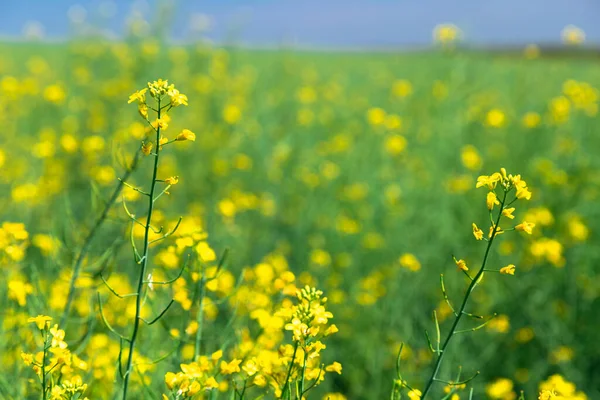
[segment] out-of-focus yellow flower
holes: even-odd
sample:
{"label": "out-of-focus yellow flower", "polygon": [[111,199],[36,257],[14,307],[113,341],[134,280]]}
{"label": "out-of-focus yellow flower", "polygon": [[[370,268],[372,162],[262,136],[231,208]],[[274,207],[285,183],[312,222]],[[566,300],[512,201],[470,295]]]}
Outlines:
{"label": "out-of-focus yellow flower", "polygon": [[523,116],[522,120],[522,124],[527,128],[532,129],[540,125],[541,121],[541,117],[538,113],[534,112],[528,112]]}
{"label": "out-of-focus yellow flower", "polygon": [[571,45],[580,45],[585,41],[586,37],[585,32],[581,29],[573,25],[567,25],[561,32],[561,37],[564,44]]}
{"label": "out-of-focus yellow flower", "polygon": [[342,365],[338,362],[333,362],[333,363],[325,367],[325,370],[328,372],[336,372],[336,373],[341,375],[342,371]]}
{"label": "out-of-focus yellow flower", "polygon": [[433,37],[434,41],[443,45],[449,45],[453,44],[459,40],[461,36],[461,31],[457,26],[453,24],[446,23],[444,24],[440,24],[435,27],[433,31]]}
{"label": "out-of-focus yellow flower", "polygon": [[414,254],[409,253],[405,253],[400,256],[399,261],[400,265],[405,268],[410,270],[411,271],[417,271],[421,269],[421,264],[418,260]]}
{"label": "out-of-focus yellow flower", "polygon": [[234,104],[229,104],[224,107],[222,114],[223,118],[223,120],[226,122],[231,125],[235,124],[241,120],[242,114],[241,108]]}
{"label": "out-of-focus yellow flower", "polygon": [[490,127],[496,128],[500,128],[506,125],[506,118],[505,114],[502,110],[498,109],[491,109],[486,115],[485,120],[485,124]]}
{"label": "out-of-focus yellow flower", "polygon": [[407,143],[406,139],[402,136],[398,134],[395,134],[388,137],[385,142],[385,147],[387,152],[392,155],[398,155],[402,153],[406,147]]}
{"label": "out-of-focus yellow flower", "polygon": [[402,79],[394,82],[392,86],[392,92],[396,97],[400,97],[401,98],[406,97],[412,94],[413,90],[412,84],[408,80]]}
{"label": "out-of-focus yellow flower", "polygon": [[482,164],[482,160],[477,150],[473,145],[467,145],[462,148],[461,153],[461,160],[463,165],[470,170],[474,171],[480,169]]}
{"label": "out-of-focus yellow flower", "polygon": [[420,390],[416,389],[412,389],[408,392],[408,396],[410,400],[420,400],[422,395],[422,393]]}
{"label": "out-of-focus yellow flower", "polygon": [[142,145],[141,150],[144,155],[146,155],[146,156],[151,154],[153,146],[153,143],[151,142],[144,142]]}
{"label": "out-of-focus yellow flower", "polygon": [[370,108],[367,112],[367,120],[370,125],[377,126],[382,125],[385,123],[386,117],[386,113],[382,108],[374,107],[375,108]]}
{"label": "out-of-focus yellow flower", "polygon": [[576,216],[571,216],[567,222],[567,226],[569,234],[574,240],[579,241],[584,241],[588,238],[589,234],[589,228],[585,224],[580,217]]}
{"label": "out-of-focus yellow flower", "polygon": [[505,333],[509,331],[510,327],[510,321],[507,315],[499,315],[494,318],[490,320],[488,324],[486,325],[486,329],[490,331],[494,331],[500,333]]}
{"label": "out-of-focus yellow flower", "polygon": [[48,101],[52,103],[58,104],[62,104],[66,97],[66,93],[62,86],[58,84],[54,84],[49,86],[44,89],[44,98]]}
{"label": "out-of-focus yellow flower", "polygon": [[514,384],[510,379],[504,378],[500,378],[495,381],[491,383],[486,386],[486,393],[491,399],[496,400],[513,400],[516,398],[516,394],[513,391]]}
{"label": "out-of-focus yellow flower", "polygon": [[188,129],[183,129],[182,132],[177,135],[176,140],[179,141],[194,141],[196,140],[196,136],[193,132]]}

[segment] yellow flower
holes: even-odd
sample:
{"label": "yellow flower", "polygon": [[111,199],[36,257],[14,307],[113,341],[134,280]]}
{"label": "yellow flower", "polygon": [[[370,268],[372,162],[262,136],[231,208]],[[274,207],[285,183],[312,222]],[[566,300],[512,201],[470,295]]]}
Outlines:
{"label": "yellow flower", "polygon": [[216,361],[217,361],[222,358],[223,354],[223,351],[221,350],[219,350],[211,354],[211,360]]}
{"label": "yellow flower", "polygon": [[541,117],[538,113],[534,112],[527,112],[523,117],[522,122],[524,127],[531,129],[537,127],[541,122]]}
{"label": "yellow flower", "polygon": [[495,235],[494,232],[495,225],[491,225],[489,231],[488,238],[492,238],[492,234],[494,234],[494,236],[500,235],[500,234],[504,233],[504,232],[500,226],[497,226],[496,230],[495,228]]}
{"label": "yellow flower", "polygon": [[465,272],[469,270],[465,261],[461,259],[459,260],[458,260],[455,258],[454,260],[459,270],[465,271]]}
{"label": "yellow flower", "polygon": [[462,148],[461,155],[461,160],[463,165],[470,170],[476,170],[480,168],[482,164],[482,160],[480,155],[475,147],[471,145],[468,145]]}
{"label": "yellow flower", "polygon": [[585,41],[586,37],[584,31],[577,27],[572,25],[568,25],[562,30],[561,35],[562,40],[565,44],[572,45],[580,45]]}
{"label": "yellow flower", "polygon": [[514,275],[515,273],[515,269],[516,269],[515,265],[511,264],[508,265],[500,269],[500,273],[503,274]]}
{"label": "yellow flower", "polygon": [[240,372],[240,368],[239,366],[241,362],[241,360],[237,359],[235,359],[228,363],[225,361],[221,361],[220,368],[221,373],[225,375],[229,375],[236,372]]}
{"label": "yellow flower", "polygon": [[488,126],[495,128],[500,128],[504,126],[506,122],[506,117],[503,111],[499,109],[492,109],[486,114],[485,123]]}
{"label": "yellow flower", "polygon": [[183,129],[182,132],[177,135],[176,140],[179,141],[195,141],[196,139],[196,135],[191,131],[187,129]]}
{"label": "yellow flower", "polygon": [[147,90],[147,88],[145,88],[135,92],[131,95],[129,97],[128,104],[132,103],[132,102],[136,101],[139,103],[145,103],[145,94]]}
{"label": "yellow flower", "polygon": [[525,221],[520,224],[516,225],[515,228],[516,230],[525,232],[529,234],[532,234],[532,230],[535,225],[534,223],[530,223],[530,222]]}
{"label": "yellow flower", "polygon": [[241,108],[234,104],[229,104],[224,107],[222,114],[224,121],[232,125],[237,123],[242,117],[242,113]]}
{"label": "yellow flower", "polygon": [[512,214],[515,210],[515,208],[513,207],[511,208],[507,208],[502,211],[502,215],[510,219],[514,219],[515,218]]}
{"label": "yellow flower", "polygon": [[151,154],[152,149],[153,147],[153,143],[151,142],[146,142],[142,144],[142,146],[141,150],[143,154],[147,156],[147,155]]}
{"label": "yellow flower", "polygon": [[163,181],[169,185],[176,185],[178,182],[179,181],[178,176],[171,176]]}
{"label": "yellow flower", "polygon": [[31,317],[26,321],[30,323],[34,322],[40,330],[43,330],[49,321],[53,320],[52,319],[51,317],[43,315],[39,315],[36,317]]}
{"label": "yellow flower", "polygon": [[440,24],[435,27],[433,33],[434,42],[435,41],[443,45],[447,45],[452,44],[457,41],[460,37],[461,32],[457,26],[453,24]]}
{"label": "yellow flower", "polygon": [[477,179],[476,188],[479,188],[487,185],[488,189],[493,190],[496,186],[497,182],[501,180],[502,176],[498,173],[495,173],[490,176],[483,175],[478,177]]}
{"label": "yellow flower", "polygon": [[141,116],[145,119],[147,120],[148,118],[148,106],[144,103],[139,103],[138,106],[138,111],[140,115]]}
{"label": "yellow flower", "polygon": [[532,194],[528,189],[527,187],[523,186],[519,186],[516,190],[516,196],[518,199],[522,199],[529,200],[531,199]]}
{"label": "yellow flower", "polygon": [[168,143],[169,142],[168,138],[167,138],[163,136],[159,139],[159,149],[162,150],[162,146]]}
{"label": "yellow flower", "polygon": [[539,394],[538,400],[548,400],[557,399],[557,396],[553,390],[547,390],[543,389]]}
{"label": "yellow flower", "polygon": [[[35,359],[34,355],[29,353],[21,352],[21,357],[25,365],[29,366],[29,365],[33,364],[33,363]],[[44,328],[40,328],[40,330],[42,329]]]}
{"label": "yellow flower", "polygon": [[483,231],[480,229],[478,227],[475,223],[472,223],[473,234],[477,241],[478,240],[482,240],[483,238]]}
{"label": "yellow flower", "polygon": [[417,400],[421,399],[421,395],[422,395],[421,391],[417,389],[413,389],[408,392],[408,396],[410,400]]}
{"label": "yellow flower", "polygon": [[407,80],[401,79],[403,80],[398,80],[393,83],[392,90],[393,94],[397,97],[406,97],[410,95],[413,91],[412,84]]}
{"label": "yellow flower", "polygon": [[383,109],[375,107],[374,108],[370,108],[367,112],[367,120],[369,124],[375,126],[384,124],[386,117],[386,113]]}
{"label": "yellow flower", "polygon": [[500,203],[497,198],[496,194],[493,192],[488,192],[486,200],[487,207],[490,211],[493,209],[494,205],[499,205]]}
{"label": "yellow flower", "polygon": [[209,389],[215,389],[219,388],[219,384],[214,377],[209,377],[204,383],[204,388]]}
{"label": "yellow flower", "polygon": [[500,378],[492,383],[487,385],[486,389],[486,393],[491,399],[498,400],[506,399],[511,398],[515,398],[513,391],[514,384],[510,379],[504,378]]}
{"label": "yellow flower", "polygon": [[164,130],[168,128],[168,118],[162,117],[163,118],[158,118],[154,121],[151,124],[155,130],[162,129]]}
{"label": "yellow flower", "polygon": [[395,134],[388,137],[385,142],[385,148],[388,153],[392,155],[397,155],[403,152],[407,144],[407,140],[402,136],[398,134]]}
{"label": "yellow flower", "polygon": [[416,271],[420,270],[421,266],[420,262],[418,260],[414,254],[409,253],[405,253],[400,256],[399,261],[399,262],[401,266],[408,269],[412,271]]}
{"label": "yellow flower", "polygon": [[169,90],[167,92],[171,100],[171,106],[176,107],[180,105],[184,105],[187,106],[188,104],[188,99],[186,95],[182,94],[176,89],[175,89],[173,85],[171,85]]}
{"label": "yellow flower", "polygon": [[333,362],[332,364],[325,367],[325,370],[328,372],[335,372],[339,374],[343,373],[342,372],[342,365],[338,362]]}

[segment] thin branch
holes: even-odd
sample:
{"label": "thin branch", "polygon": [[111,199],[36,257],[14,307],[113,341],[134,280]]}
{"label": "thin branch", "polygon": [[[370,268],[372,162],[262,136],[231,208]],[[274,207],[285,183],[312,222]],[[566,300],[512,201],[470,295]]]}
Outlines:
{"label": "thin branch", "polygon": [[[163,240],[170,236],[174,234],[179,227],[183,217],[179,217],[179,219],[177,223],[174,228],[170,231],[166,233],[162,236],[156,239],[150,241],[149,244],[152,244],[161,240]],[[162,231],[162,226],[161,229]]]}
{"label": "thin branch", "polygon": [[168,310],[174,302],[174,299],[171,299],[171,300],[164,310],[155,318],[151,321],[147,321],[144,319],[140,317],[138,317],[148,325],[151,325],[158,321]]}
{"label": "thin branch", "polygon": [[188,254],[188,257],[186,261],[183,265],[178,274],[176,277],[170,280],[164,281],[150,281],[146,280],[143,282],[147,284],[150,283],[154,285],[165,285],[173,283],[179,279],[182,275],[185,269],[187,268],[190,257]]}
{"label": "thin branch", "polygon": [[105,285],[113,294],[119,298],[124,298],[136,296],[139,294],[137,293],[133,293],[122,295],[118,294],[108,283],[105,279],[101,273],[100,276],[100,277],[102,281]]}
{"label": "thin branch", "polygon": [[112,333],[116,335],[122,340],[129,342],[129,339],[128,339],[116,331],[110,324],[107,320],[103,312],[103,309],[100,294],[101,293],[97,292],[97,295],[99,307],[101,318],[106,326]]}
{"label": "thin branch", "polygon": [[146,192],[132,185],[131,185],[124,181],[120,178],[117,179],[120,181],[126,186],[146,196],[149,196],[149,193]]}
{"label": "thin branch", "polygon": [[455,316],[458,316],[457,312],[455,310],[451,304],[448,297],[445,287],[444,280],[444,275],[442,274],[441,273],[440,278],[441,288],[444,299],[451,310]]}
{"label": "thin branch", "polygon": [[464,333],[471,332],[478,330],[484,327],[485,326],[497,316],[498,315],[494,313],[494,315],[486,321],[483,323],[473,328],[469,329],[459,330],[455,331],[456,334],[460,333]]}

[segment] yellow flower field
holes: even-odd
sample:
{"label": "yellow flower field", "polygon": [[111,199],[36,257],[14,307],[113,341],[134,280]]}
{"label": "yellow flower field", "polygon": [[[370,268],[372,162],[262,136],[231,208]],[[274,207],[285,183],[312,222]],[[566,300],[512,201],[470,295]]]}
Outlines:
{"label": "yellow flower field", "polygon": [[[0,399],[404,399],[579,400],[600,398],[600,343],[597,338],[600,291],[596,240],[600,179],[599,68],[585,51],[551,55],[528,47],[524,53],[467,52],[450,46],[461,33],[446,25],[437,31],[441,49],[410,53],[331,53],[227,49],[202,45],[171,45],[145,37],[116,42],[74,39],[64,43],[2,43],[0,65],[0,261],[4,278],[0,283]],[[578,32],[565,32],[566,41],[576,41]]]}

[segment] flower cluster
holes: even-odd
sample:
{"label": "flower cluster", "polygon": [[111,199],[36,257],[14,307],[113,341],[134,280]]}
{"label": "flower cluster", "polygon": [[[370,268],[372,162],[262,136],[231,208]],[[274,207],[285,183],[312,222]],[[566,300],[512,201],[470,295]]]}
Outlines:
{"label": "flower cluster", "polygon": [[[500,172],[496,172],[491,175],[482,175],[477,178],[476,188],[484,187],[489,190],[486,197],[486,206],[490,214],[491,224],[486,238],[483,230],[478,227],[476,223],[472,223],[472,233],[476,240],[492,241],[496,236],[511,230],[521,231],[531,235],[536,224],[532,222],[524,221],[509,229],[504,229],[500,227],[500,222],[502,218],[509,220],[515,219],[514,213],[516,208],[510,206],[518,200],[530,200],[532,196],[525,180],[519,175],[508,174],[505,168],[501,168]],[[502,274],[514,275],[516,268],[514,264],[510,264],[496,271]],[[458,268],[468,274],[468,269],[465,260],[455,260]],[[499,210],[496,218],[493,217],[492,212],[497,205]],[[511,199],[508,197],[512,192],[515,196]]]}
{"label": "flower cluster", "polygon": [[[171,109],[183,105],[188,106],[188,98],[166,80],[159,79],[152,82],[148,82],[147,87],[139,90],[130,95],[128,103],[137,102],[139,114],[148,122],[154,131],[164,131],[168,129],[170,120],[168,113]],[[142,143],[142,152],[146,155],[150,155],[153,149],[177,141],[195,141],[196,137],[194,133],[188,129],[183,129],[174,139],[170,140],[161,135],[157,144],[147,140]],[[146,94],[148,91],[156,103],[156,107],[147,104],[146,99]],[[156,119],[150,122],[149,117],[149,110],[155,111],[158,115]],[[165,96],[169,101],[165,101]]]}
{"label": "flower cluster", "polygon": [[42,387],[42,398],[46,399],[48,394],[50,400],[66,400],[87,399],[82,396],[87,387],[78,371],[87,371],[89,365],[75,354],[71,353],[65,340],[65,331],[58,328],[58,325],[50,326],[51,317],[43,315],[29,318],[28,322],[35,324],[43,339],[43,345],[42,350],[36,353],[21,352],[21,357],[25,365],[30,367],[37,376]]}
{"label": "flower cluster", "polygon": [[556,374],[551,376],[545,381],[539,384],[540,391],[538,399],[541,400],[587,400],[588,398],[583,392],[577,391],[575,384],[572,383],[564,379],[561,375]]}

